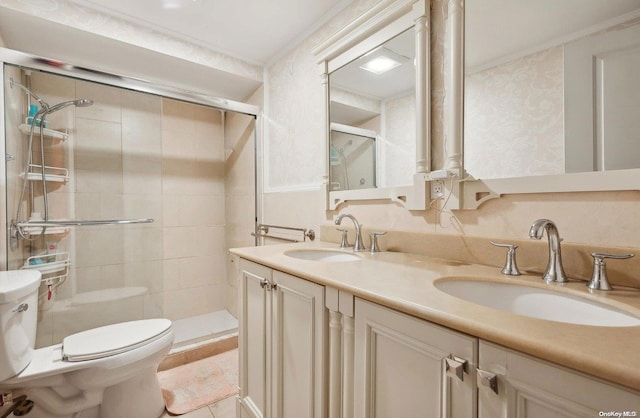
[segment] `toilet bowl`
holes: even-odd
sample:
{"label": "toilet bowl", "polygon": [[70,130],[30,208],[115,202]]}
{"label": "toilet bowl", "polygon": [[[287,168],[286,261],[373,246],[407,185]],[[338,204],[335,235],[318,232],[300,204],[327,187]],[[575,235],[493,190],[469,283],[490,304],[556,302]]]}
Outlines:
{"label": "toilet bowl", "polygon": [[0,342],[0,392],[11,391],[15,397],[23,394],[35,404],[28,416],[34,418],[64,417],[85,418],[112,418],[121,417],[156,418],[164,412],[164,404],[156,373],[158,365],[171,348],[174,336],[171,321],[164,319],[149,319],[119,323],[85,331],[66,337],[62,343],[34,350],[37,315],[37,293],[40,280],[40,271],[0,271],[0,331],[2,335]]}

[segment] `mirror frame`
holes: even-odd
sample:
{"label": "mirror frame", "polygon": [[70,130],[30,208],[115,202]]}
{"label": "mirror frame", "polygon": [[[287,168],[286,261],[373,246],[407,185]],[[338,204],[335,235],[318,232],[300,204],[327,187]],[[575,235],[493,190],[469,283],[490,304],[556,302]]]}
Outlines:
{"label": "mirror frame", "polygon": [[[428,208],[427,201],[429,196],[427,186],[431,169],[430,118],[430,35],[430,0],[382,0],[355,20],[332,35],[313,50],[319,64],[325,99],[324,117],[325,141],[323,187],[325,188],[327,210],[335,210],[340,204],[350,201],[389,199],[401,204],[410,210],[424,210]],[[329,182],[329,168],[330,119],[329,115],[330,97],[329,74],[410,28],[414,28],[416,55],[416,148],[415,171],[411,185],[392,187],[337,191],[330,191]]]}
{"label": "mirror frame", "polygon": [[[508,194],[514,194],[576,192],[590,192],[640,190],[640,169],[626,169],[621,170],[575,173],[494,179],[475,179],[464,172],[466,176],[459,180],[454,194],[455,198],[447,206],[452,209],[476,209],[486,201]],[[451,13],[452,3],[459,3],[460,9],[464,11],[465,0],[449,0],[449,10],[448,28],[452,69],[449,74],[448,84],[450,88],[453,104],[450,109],[447,125],[459,127],[459,131],[452,131],[454,140],[462,148],[463,142],[464,88],[464,13]]]}

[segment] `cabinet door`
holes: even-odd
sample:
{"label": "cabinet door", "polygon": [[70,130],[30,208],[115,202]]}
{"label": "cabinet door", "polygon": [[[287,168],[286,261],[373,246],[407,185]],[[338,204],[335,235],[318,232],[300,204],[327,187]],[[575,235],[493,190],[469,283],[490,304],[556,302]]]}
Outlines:
{"label": "cabinet door", "polygon": [[274,270],[273,279],[276,287],[272,288],[273,364],[272,382],[273,394],[273,416],[280,418],[320,418],[325,416],[325,387],[326,375],[325,371],[326,335],[327,322],[324,305],[324,287]]}
{"label": "cabinet door", "polygon": [[284,418],[321,418],[325,416],[325,381],[326,331],[328,324],[325,313],[324,287],[274,270],[273,277],[275,286],[270,293],[272,297],[273,354],[272,358],[273,364],[272,384],[273,392],[273,417]]}
{"label": "cabinet door", "polygon": [[[628,390],[608,383],[490,343],[480,341],[479,352],[479,369],[495,374],[497,378],[497,394],[486,387],[479,387],[479,418],[552,418],[614,416],[640,416],[640,393],[634,393]],[[621,415],[601,415],[610,412],[619,412]]]}
{"label": "cabinet door", "polygon": [[238,401],[240,416],[250,418],[267,418],[270,405],[267,381],[267,377],[270,372],[270,364],[268,360],[270,354],[268,337],[270,333],[270,292],[266,292],[267,285],[271,280],[272,272],[269,268],[241,259],[240,266],[242,273],[239,288],[239,353],[240,357],[239,370],[239,384],[240,390]]}
{"label": "cabinet door", "polygon": [[[477,340],[470,337],[401,313],[367,302],[356,299],[355,312],[355,418],[393,418],[404,417],[411,418],[424,417],[428,418],[445,417],[471,418],[476,416],[477,394],[475,383],[475,367],[477,356]],[[468,374],[463,374],[462,379],[447,376],[445,358],[451,355],[468,361]]]}

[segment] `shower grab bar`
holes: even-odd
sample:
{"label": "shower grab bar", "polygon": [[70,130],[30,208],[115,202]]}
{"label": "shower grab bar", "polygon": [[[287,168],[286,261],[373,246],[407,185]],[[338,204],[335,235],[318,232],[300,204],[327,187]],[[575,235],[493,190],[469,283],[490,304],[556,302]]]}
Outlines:
{"label": "shower grab bar", "polygon": [[290,242],[301,242],[297,239],[269,235],[270,229],[279,229],[287,231],[296,231],[302,233],[302,241],[306,241],[307,238],[312,241],[315,239],[315,231],[311,229],[283,226],[264,224],[256,224],[256,233],[251,233],[252,236],[262,238],[267,238],[285,241]]}
{"label": "shower grab bar", "polygon": [[108,225],[153,223],[155,219],[149,218],[141,218],[139,219],[123,219],[101,220],[51,220],[45,221],[43,220],[18,222],[14,225],[19,228],[28,227],[44,227],[67,226],[85,226]]}

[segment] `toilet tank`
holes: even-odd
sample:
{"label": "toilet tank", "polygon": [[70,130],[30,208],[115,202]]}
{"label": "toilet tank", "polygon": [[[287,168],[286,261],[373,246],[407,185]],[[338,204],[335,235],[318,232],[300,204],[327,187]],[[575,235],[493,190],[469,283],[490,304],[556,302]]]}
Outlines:
{"label": "toilet tank", "polygon": [[35,344],[38,306],[38,289],[40,284],[41,272],[33,270],[18,270],[16,271],[0,271],[0,382],[21,372],[31,361]]}

